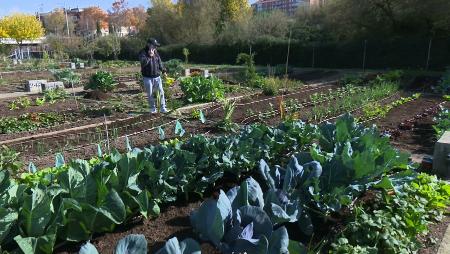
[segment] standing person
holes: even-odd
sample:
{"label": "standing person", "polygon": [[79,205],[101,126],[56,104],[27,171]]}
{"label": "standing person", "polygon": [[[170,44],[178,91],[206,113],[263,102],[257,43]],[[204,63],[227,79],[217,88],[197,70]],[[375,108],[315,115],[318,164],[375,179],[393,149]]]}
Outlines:
{"label": "standing person", "polygon": [[156,39],[152,38],[147,41],[146,47],[139,53],[139,58],[141,65],[141,72],[143,76],[144,86],[146,90],[151,113],[153,114],[157,113],[157,109],[155,103],[155,99],[153,93],[158,89],[160,96],[160,113],[166,113],[168,112],[166,108],[165,101],[163,86],[161,77],[161,73],[165,73],[166,72],[161,59],[157,51],[157,47],[160,46]]}

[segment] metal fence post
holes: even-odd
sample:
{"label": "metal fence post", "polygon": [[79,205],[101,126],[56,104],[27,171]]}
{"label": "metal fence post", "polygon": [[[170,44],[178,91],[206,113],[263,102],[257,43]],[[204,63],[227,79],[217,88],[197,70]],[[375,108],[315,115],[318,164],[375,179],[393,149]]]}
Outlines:
{"label": "metal fence post", "polygon": [[364,48],[363,57],[363,61],[362,66],[363,72],[365,72],[366,62],[367,45],[367,40],[365,40],[364,43]]}
{"label": "metal fence post", "polygon": [[431,54],[432,41],[433,39],[434,38],[430,37],[428,48],[428,51],[426,65],[426,70],[430,69],[429,68],[429,65]]}
{"label": "metal fence post", "polygon": [[316,67],[315,66],[315,46],[313,46],[312,59],[312,68]]}

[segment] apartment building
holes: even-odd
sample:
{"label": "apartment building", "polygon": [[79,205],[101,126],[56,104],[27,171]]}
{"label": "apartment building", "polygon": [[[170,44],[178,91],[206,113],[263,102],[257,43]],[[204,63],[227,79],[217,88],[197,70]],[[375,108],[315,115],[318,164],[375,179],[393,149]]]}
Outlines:
{"label": "apartment building", "polygon": [[261,12],[275,10],[280,10],[288,14],[289,15],[293,15],[299,7],[306,7],[310,6],[310,0],[309,0],[260,0],[253,4],[252,5],[252,6],[256,12]]}

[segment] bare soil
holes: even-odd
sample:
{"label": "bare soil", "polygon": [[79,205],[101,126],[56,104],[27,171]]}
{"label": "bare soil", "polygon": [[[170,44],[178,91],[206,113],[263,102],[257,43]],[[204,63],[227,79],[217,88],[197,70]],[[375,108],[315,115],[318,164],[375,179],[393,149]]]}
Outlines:
{"label": "bare soil", "polygon": [[[148,244],[148,249],[149,253],[154,253],[164,246],[165,242],[171,238],[176,236],[180,241],[188,238],[192,238],[198,241],[200,241],[194,232],[190,224],[189,215],[200,206],[201,202],[197,201],[192,203],[184,204],[171,205],[164,209],[160,216],[154,219],[145,219],[141,217],[135,218],[133,222],[124,226],[118,226],[114,232],[95,236],[91,242],[97,249],[100,253],[109,254],[113,254],[115,250],[115,246],[118,242],[121,239],[129,234],[142,234],[146,237]],[[62,254],[75,253],[77,254],[82,244],[76,244],[78,245],[66,246],[54,251],[54,253]],[[210,243],[202,243],[201,245],[202,253],[214,254],[219,253]]]}
{"label": "bare soil", "polygon": [[442,221],[436,223],[429,226],[429,230],[428,234],[424,235],[420,235],[418,238],[419,242],[421,243],[423,247],[419,250],[419,254],[434,254],[438,252],[440,244],[444,236],[447,229],[450,225],[450,216],[445,216]]}
{"label": "bare soil", "polygon": [[418,99],[400,106],[391,110],[386,117],[378,120],[374,122],[380,130],[387,130],[393,133],[392,138],[393,143],[397,148],[416,154],[432,154],[433,152],[434,145],[437,140],[435,133],[432,127],[434,123],[433,118],[435,116],[436,110],[443,101],[442,97],[434,95],[428,95],[424,94]]}

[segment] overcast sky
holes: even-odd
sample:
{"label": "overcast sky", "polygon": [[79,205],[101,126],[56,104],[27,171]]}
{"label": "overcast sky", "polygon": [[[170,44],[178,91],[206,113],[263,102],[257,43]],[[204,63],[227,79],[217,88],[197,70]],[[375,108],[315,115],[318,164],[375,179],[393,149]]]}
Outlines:
{"label": "overcast sky", "polygon": [[[111,5],[114,0],[98,0],[94,1],[90,0],[0,0],[0,17],[13,13],[18,12],[32,13],[41,12],[47,12],[54,9],[66,6],[68,8],[74,8],[79,7],[81,8],[91,6],[98,6],[106,10],[110,9]],[[131,7],[140,6],[149,7],[149,0],[128,0],[128,5]],[[256,2],[256,0],[249,0],[250,3]]]}

